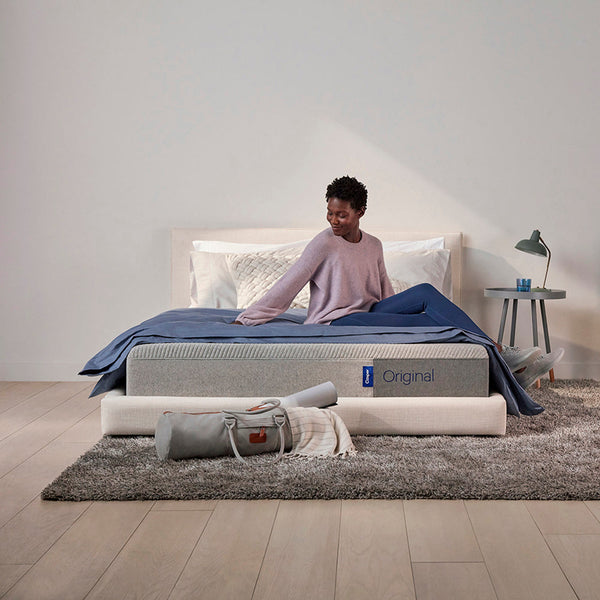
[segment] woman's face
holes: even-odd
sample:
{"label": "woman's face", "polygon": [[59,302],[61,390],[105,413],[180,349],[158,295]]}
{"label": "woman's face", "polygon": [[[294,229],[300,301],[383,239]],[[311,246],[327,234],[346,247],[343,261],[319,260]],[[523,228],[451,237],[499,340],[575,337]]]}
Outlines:
{"label": "woman's face", "polygon": [[360,241],[359,220],[364,214],[364,209],[356,210],[351,207],[350,202],[333,197],[328,200],[327,207],[327,219],[335,235],[340,236],[351,242],[356,242]]}

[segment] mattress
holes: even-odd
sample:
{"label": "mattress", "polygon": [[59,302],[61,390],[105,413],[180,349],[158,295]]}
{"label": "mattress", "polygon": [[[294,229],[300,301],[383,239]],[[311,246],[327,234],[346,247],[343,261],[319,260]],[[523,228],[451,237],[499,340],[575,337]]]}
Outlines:
{"label": "mattress", "polygon": [[334,382],[339,396],[356,398],[411,397],[487,397],[489,393],[488,355],[485,348],[476,344],[358,344],[329,343],[315,344],[273,343],[168,343],[138,345],[128,354],[126,396],[211,397],[255,397],[284,396],[326,381]]}

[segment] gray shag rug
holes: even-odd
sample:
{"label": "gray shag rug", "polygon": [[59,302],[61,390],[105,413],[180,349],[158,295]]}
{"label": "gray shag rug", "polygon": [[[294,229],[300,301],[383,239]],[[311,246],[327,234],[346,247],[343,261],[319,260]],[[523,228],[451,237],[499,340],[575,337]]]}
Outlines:
{"label": "gray shag rug", "polygon": [[534,417],[508,417],[506,437],[431,436],[353,436],[358,454],[350,458],[312,459],[288,459],[269,465],[270,455],[251,457],[249,467],[232,458],[159,461],[152,437],[106,437],[81,457],[42,492],[42,499],[70,501],[101,500],[280,499],[406,499],[423,498],[446,499],[505,499],[584,500],[600,499],[600,382],[589,380],[558,380],[551,384],[545,379],[540,389],[531,389],[531,396],[547,410]]}

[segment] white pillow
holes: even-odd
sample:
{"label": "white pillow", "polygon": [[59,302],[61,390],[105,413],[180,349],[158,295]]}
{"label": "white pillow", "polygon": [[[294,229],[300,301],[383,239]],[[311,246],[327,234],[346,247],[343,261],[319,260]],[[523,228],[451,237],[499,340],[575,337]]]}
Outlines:
{"label": "white pillow", "polygon": [[[234,254],[228,254],[226,258],[237,293],[237,308],[246,308],[261,298],[270,288],[298,259],[302,253],[302,248],[288,248],[254,253]],[[310,296],[309,286],[307,283],[292,302],[291,308],[308,308]]]}
{"label": "white pillow", "polygon": [[452,283],[450,261],[450,249],[431,249],[429,250],[419,250],[408,252],[384,251],[384,259],[387,272],[395,292],[399,292],[420,283],[430,283],[448,298],[452,300]]}
{"label": "white pillow", "polygon": [[246,244],[230,242],[197,240],[193,242],[194,251],[190,252],[190,307],[219,308],[236,308],[238,303],[236,290],[226,258],[228,254],[239,254],[250,253],[265,250],[287,249],[298,248],[302,250],[310,240],[305,240],[283,244]]}

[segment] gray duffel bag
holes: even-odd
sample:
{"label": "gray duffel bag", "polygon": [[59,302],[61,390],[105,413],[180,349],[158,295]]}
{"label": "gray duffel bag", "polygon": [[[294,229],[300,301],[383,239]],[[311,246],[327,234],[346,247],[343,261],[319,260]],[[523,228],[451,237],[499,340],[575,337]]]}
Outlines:
{"label": "gray duffel bag", "polygon": [[280,406],[280,399],[267,400],[259,406],[242,411],[226,410],[210,413],[182,413],[166,412],[159,418],[155,433],[155,443],[158,456],[163,460],[168,459],[203,458],[234,455],[244,463],[243,457],[260,453],[277,452],[276,461],[282,457],[285,450],[290,450],[292,446],[291,430],[285,409]]}

